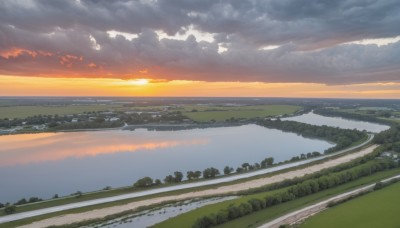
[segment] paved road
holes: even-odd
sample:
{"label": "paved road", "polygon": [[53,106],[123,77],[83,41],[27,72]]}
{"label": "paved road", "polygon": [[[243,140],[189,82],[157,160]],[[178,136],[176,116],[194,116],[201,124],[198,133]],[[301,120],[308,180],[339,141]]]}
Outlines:
{"label": "paved road", "polygon": [[32,217],[36,216],[78,208],[112,202],[126,199],[130,199],[139,197],[146,196],[178,190],[186,189],[217,184],[224,183],[247,178],[263,174],[271,173],[277,171],[298,166],[330,157],[340,154],[362,147],[367,144],[373,139],[374,135],[370,133],[368,140],[360,145],[356,146],[331,154],[309,159],[277,166],[275,167],[259,170],[252,172],[241,174],[210,180],[192,183],[180,184],[180,185],[165,187],[138,192],[103,198],[74,203],[52,207],[14,214],[0,217],[0,224],[3,223]]}
{"label": "paved road", "polygon": [[[257,228],[277,228],[281,225],[286,224],[291,224],[295,223],[324,210],[328,206],[329,202],[342,200],[354,195],[356,195],[362,192],[373,189],[375,185],[375,183],[345,193],[332,197],[328,199],[312,205],[298,210],[280,217],[269,222]],[[400,174],[395,176],[381,181],[382,182],[387,182],[391,180],[400,178]]]}

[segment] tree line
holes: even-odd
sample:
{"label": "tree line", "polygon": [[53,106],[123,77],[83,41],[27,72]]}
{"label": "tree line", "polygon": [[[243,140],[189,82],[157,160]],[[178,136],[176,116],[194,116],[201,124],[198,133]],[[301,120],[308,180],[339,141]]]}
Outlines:
{"label": "tree line", "polygon": [[374,160],[350,169],[335,173],[332,173],[315,178],[306,180],[296,184],[287,189],[281,191],[272,195],[269,195],[263,198],[254,198],[238,205],[232,204],[225,208],[220,210],[216,213],[209,214],[201,217],[193,224],[193,228],[206,228],[216,226],[230,221],[273,206],[325,190],[363,177],[368,176],[374,173],[393,168],[398,167],[398,164],[391,160]]}
{"label": "tree line", "polygon": [[374,143],[380,144],[384,144],[388,150],[392,150],[396,152],[400,152],[400,126],[398,123],[397,125],[393,125],[390,129],[381,132],[376,135],[375,136],[373,140]]}
{"label": "tree line", "polygon": [[[196,170],[198,171],[187,171],[186,176],[188,181],[196,180],[202,178],[207,179],[214,178],[220,175],[220,171],[217,168],[212,167],[204,169],[203,171]],[[274,158],[268,157],[264,159],[259,163],[252,165],[248,163],[243,163],[240,167],[236,168],[236,174],[239,173],[249,171],[256,169],[266,168],[274,164]],[[154,180],[150,177],[143,177],[135,182],[132,186],[139,188],[143,188],[161,185],[163,182],[159,179]],[[165,184],[179,183],[183,181],[184,175],[181,171],[175,171],[174,173],[166,176],[163,180]],[[225,166],[223,170],[223,175],[228,175],[234,172],[235,169],[229,166]]]}
{"label": "tree line", "polygon": [[360,141],[362,139],[367,136],[365,132],[363,132],[356,130],[344,129],[326,126],[317,126],[298,122],[292,121],[281,121],[280,119],[274,120],[270,120],[266,119],[258,122],[259,125],[269,128],[278,129],[287,132],[291,132],[296,133],[304,137],[319,138],[324,139],[328,141],[334,142],[336,145],[324,151],[324,153],[330,153],[338,151],[345,148],[349,146],[354,142]]}
{"label": "tree line", "polygon": [[[325,116],[334,117],[342,117],[348,119],[359,120],[363,121],[372,122],[383,124],[387,124],[391,125],[393,124],[389,121],[382,119],[378,118],[375,116],[358,114],[358,113],[345,112],[341,111],[337,111],[330,109],[326,109],[320,108],[322,109],[318,109],[314,110],[314,113]],[[381,116],[384,117],[388,117],[385,115]]]}

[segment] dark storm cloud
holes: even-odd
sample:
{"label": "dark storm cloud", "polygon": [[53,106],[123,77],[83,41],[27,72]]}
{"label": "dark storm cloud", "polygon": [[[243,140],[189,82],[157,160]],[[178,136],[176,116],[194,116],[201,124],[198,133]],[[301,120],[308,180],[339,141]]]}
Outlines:
{"label": "dark storm cloud", "polygon": [[[400,68],[400,42],[383,46],[371,45],[342,44],[362,39],[395,37],[400,35],[400,5],[396,0],[370,1],[343,0],[339,1],[314,0],[226,1],[209,0],[115,1],[62,1],[58,0],[38,1],[16,1],[6,0],[0,2],[0,73],[5,74],[84,77],[107,77],[128,78],[140,76],[138,72],[147,68],[151,77],[171,80],[178,79],[216,81],[307,82],[313,82],[333,84],[340,83],[355,83],[385,81],[399,81]],[[155,31],[162,31],[170,35],[184,32],[191,27],[206,33],[213,33],[214,42],[199,41],[199,37],[189,36],[186,40],[160,39]],[[130,40],[118,35],[113,39],[107,34],[109,30],[137,34],[137,38]],[[260,48],[270,45],[281,45],[276,50],[261,50]],[[218,53],[218,46],[226,47],[229,51]]]}

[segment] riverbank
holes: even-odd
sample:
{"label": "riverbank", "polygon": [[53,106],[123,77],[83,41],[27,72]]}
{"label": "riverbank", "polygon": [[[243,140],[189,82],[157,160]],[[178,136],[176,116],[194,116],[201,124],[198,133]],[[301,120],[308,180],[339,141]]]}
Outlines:
{"label": "riverbank", "polygon": [[[375,184],[371,184],[366,186],[349,191],[330,198],[317,203],[295,211],[275,219],[259,227],[260,228],[277,228],[281,226],[281,225],[290,224],[290,225],[300,223],[311,216],[321,212],[328,208],[330,203],[335,202],[339,202],[343,200],[347,199],[372,190],[375,186]],[[400,177],[400,175],[396,175],[394,176],[380,181],[384,184],[393,180],[398,180]]]}
{"label": "riverbank", "polygon": [[173,200],[182,200],[199,197],[205,197],[230,193],[233,193],[278,182],[296,177],[300,177],[309,174],[347,162],[366,155],[373,152],[373,150],[378,146],[374,145],[366,148],[360,151],[337,158],[326,161],[319,164],[300,169],[287,172],[269,177],[248,181],[243,183],[223,186],[212,189],[192,192],[176,195],[157,197],[151,199],[138,201],[122,205],[99,209],[81,213],[69,214],[46,219],[30,224],[39,227],[44,227],[54,225],[62,225],[86,220],[99,218],[129,210],[141,207]]}

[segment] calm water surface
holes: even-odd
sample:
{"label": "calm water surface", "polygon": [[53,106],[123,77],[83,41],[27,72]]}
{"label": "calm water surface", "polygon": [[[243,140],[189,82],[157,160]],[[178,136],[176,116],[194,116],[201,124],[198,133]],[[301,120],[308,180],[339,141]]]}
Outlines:
{"label": "calm water surface", "polygon": [[246,162],[252,163],[259,162],[266,157],[273,156],[276,162],[283,161],[304,153],[315,151],[321,152],[334,145],[324,141],[304,138],[292,133],[287,133],[254,125],[246,125],[232,127],[197,129],[174,131],[149,131],[142,129],[131,131],[116,130],[104,131],[57,133],[50,133],[15,135],[0,136],[0,202],[14,202],[24,197],[36,196],[47,199],[55,194],[67,195],[79,190],[84,192],[102,189],[106,186],[117,187],[131,185],[138,179],[147,176],[161,179],[175,171],[182,171],[185,175],[187,170],[203,170],[208,167],[215,167],[221,170],[226,165],[237,167]]}
{"label": "calm water surface", "polygon": [[329,117],[318,115],[312,112],[303,115],[286,118],[281,119],[284,120],[288,120],[300,122],[320,126],[325,125],[329,126],[342,128],[347,129],[356,129],[361,131],[365,130],[369,132],[378,133],[385,130],[389,129],[390,127],[386,125],[377,124],[363,121],[358,121],[346,119],[339,117]]}

